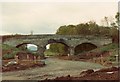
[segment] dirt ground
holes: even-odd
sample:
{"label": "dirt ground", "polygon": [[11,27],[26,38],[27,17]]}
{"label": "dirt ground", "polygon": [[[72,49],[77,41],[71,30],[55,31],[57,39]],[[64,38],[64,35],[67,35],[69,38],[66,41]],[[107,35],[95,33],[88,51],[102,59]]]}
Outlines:
{"label": "dirt ground", "polygon": [[[59,59],[68,60],[80,61],[89,62],[97,63],[105,66],[118,66],[118,64],[116,61],[115,65],[113,62],[109,61],[106,60],[106,58],[108,55],[109,57],[111,52],[106,52],[108,51],[101,53],[92,53],[90,52],[86,54],[76,55],[68,57],[69,56],[57,56]],[[102,57],[101,58],[101,56],[102,56]]]}
{"label": "dirt ground", "polygon": [[45,61],[46,65],[42,67],[30,68],[29,68],[25,70],[12,71],[8,72],[3,72],[2,77],[3,80],[43,80],[47,78],[50,79],[55,79],[56,77],[60,77],[70,75],[75,77],[79,76],[81,72],[85,70],[92,69],[97,70],[102,68],[106,68],[106,66],[103,66],[99,64],[86,62],[79,61],[63,60],[56,58],[48,58],[42,61]]}
{"label": "dirt ground", "polygon": [[41,67],[45,66],[45,63],[44,63],[40,61],[35,61],[37,62],[30,60],[32,61],[19,61],[19,63],[18,64],[5,66],[8,62],[13,61],[15,59],[12,59],[8,60],[3,60],[2,63],[3,63],[2,66],[2,72],[16,71],[20,70],[24,70],[29,68],[30,70],[30,68]]}
{"label": "dirt ground", "polygon": [[[68,75],[69,76],[56,77],[55,79],[51,79],[53,80],[53,82],[57,80],[68,80],[69,81],[74,80],[72,81],[77,80],[119,80],[120,79],[119,75],[118,71],[119,73],[120,68],[114,67],[110,67],[112,68],[107,68],[101,69],[97,71],[95,71],[91,69],[84,71],[81,72],[79,76],[75,77]],[[44,80],[41,82],[46,82],[47,80],[47,82],[50,80],[48,79]]]}

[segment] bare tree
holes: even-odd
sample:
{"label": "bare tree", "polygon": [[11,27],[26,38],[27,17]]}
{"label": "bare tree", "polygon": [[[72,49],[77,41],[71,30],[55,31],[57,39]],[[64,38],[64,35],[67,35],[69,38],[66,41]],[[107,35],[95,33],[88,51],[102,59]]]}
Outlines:
{"label": "bare tree", "polygon": [[109,21],[108,17],[105,16],[104,19],[107,27],[108,25],[109,27]]}

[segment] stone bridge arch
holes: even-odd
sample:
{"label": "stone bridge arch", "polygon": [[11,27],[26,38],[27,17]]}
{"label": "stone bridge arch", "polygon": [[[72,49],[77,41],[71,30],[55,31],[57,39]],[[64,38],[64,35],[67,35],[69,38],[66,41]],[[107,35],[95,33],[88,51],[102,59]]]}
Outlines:
{"label": "stone bridge arch", "polygon": [[46,46],[49,44],[59,43],[65,45],[65,46],[67,49],[67,50],[69,54],[69,49],[70,45],[63,39],[56,39],[52,38],[54,39],[49,39],[44,41],[44,43],[39,45],[39,50],[41,53],[41,55],[42,53],[44,57],[44,53],[46,49]]}
{"label": "stone bridge arch", "polygon": [[26,42],[17,44],[16,45],[15,47],[18,48],[23,45],[32,44],[37,46],[39,45],[31,42]]}
{"label": "stone bridge arch", "polygon": [[65,46],[69,47],[68,43],[63,39],[55,40],[57,39],[51,39],[47,40],[48,41],[44,44],[44,48],[47,44],[57,43],[60,43],[65,45]]}
{"label": "stone bridge arch", "polygon": [[74,47],[74,51],[75,55],[76,55],[85,51],[89,51],[97,48],[98,46],[96,44],[89,42],[85,42],[81,43]]}

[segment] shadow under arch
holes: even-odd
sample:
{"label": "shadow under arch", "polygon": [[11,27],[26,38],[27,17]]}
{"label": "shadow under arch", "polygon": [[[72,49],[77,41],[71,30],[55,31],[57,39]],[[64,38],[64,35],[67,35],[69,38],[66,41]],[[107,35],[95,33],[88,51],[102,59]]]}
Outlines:
{"label": "shadow under arch", "polygon": [[82,53],[85,52],[90,51],[97,48],[98,47],[94,44],[89,42],[86,42],[84,43],[79,44],[75,47],[74,52],[75,50],[75,55],[79,55],[77,54]]}

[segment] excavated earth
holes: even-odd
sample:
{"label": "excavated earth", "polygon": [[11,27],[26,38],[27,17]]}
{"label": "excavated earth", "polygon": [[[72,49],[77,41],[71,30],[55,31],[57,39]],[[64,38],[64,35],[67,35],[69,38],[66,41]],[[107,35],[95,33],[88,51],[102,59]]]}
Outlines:
{"label": "excavated earth", "polygon": [[[69,76],[55,77],[57,78],[53,79],[52,80],[52,82],[53,82],[57,80],[65,80],[66,81],[67,79],[68,82],[74,80],[72,81],[76,80],[80,81],[81,80],[119,80],[120,79],[119,74],[120,70],[119,72],[120,68],[119,66],[119,68],[117,67],[113,67],[109,68],[105,68],[95,71],[93,69],[85,70],[87,71],[82,71],[79,76],[75,77],[68,75]],[[50,79],[46,79],[46,80],[41,81],[43,82],[47,82],[51,81]]]}

